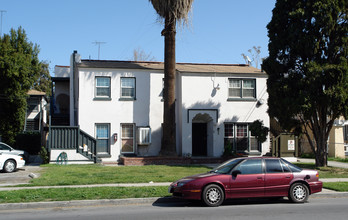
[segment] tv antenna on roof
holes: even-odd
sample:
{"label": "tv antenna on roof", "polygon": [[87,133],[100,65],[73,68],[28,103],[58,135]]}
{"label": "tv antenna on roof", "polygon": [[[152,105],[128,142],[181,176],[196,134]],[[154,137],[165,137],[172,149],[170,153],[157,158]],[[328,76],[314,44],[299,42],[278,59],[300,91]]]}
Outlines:
{"label": "tv antenna on roof", "polygon": [[93,44],[98,45],[98,61],[100,58],[100,46],[101,44],[105,44],[107,42],[94,41],[96,42],[92,42]]}
{"label": "tv antenna on roof", "polygon": [[2,35],[2,28],[3,14],[4,12],[8,12],[4,10],[0,10],[1,16],[1,21],[0,34],[0,38]]}

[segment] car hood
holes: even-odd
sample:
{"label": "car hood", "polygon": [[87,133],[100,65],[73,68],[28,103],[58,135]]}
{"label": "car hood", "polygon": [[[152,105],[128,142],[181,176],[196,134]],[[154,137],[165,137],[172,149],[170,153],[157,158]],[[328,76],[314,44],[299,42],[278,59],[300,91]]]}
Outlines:
{"label": "car hood", "polygon": [[199,174],[185,177],[175,182],[187,182],[198,179],[203,178],[209,177],[211,176],[215,176],[219,174],[216,173],[201,173],[203,174]]}
{"label": "car hood", "polygon": [[3,152],[1,152],[5,154],[20,155],[24,155],[25,153],[25,151],[21,150],[16,150],[14,149],[10,151]]}

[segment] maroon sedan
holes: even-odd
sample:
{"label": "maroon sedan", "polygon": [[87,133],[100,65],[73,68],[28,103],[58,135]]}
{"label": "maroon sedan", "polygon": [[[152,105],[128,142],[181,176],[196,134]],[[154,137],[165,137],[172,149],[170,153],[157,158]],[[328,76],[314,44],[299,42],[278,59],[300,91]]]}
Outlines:
{"label": "maroon sedan", "polygon": [[302,203],[308,200],[308,195],[322,191],[322,183],[319,179],[318,171],[306,169],[302,169],[287,161],[281,158],[261,157],[251,157],[249,158],[237,158],[227,161],[214,169],[207,173],[186,177],[175,182],[170,185],[169,191],[173,196],[193,200],[201,200],[208,206],[218,206],[222,204],[225,199],[240,198],[265,197],[282,197],[287,196],[292,201],[296,203]]}

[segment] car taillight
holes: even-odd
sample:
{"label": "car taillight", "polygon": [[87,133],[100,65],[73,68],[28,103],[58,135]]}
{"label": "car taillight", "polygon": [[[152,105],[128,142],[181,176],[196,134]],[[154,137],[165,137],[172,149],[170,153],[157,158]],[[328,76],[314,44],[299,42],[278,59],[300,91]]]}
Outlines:
{"label": "car taillight", "polygon": [[319,173],[317,171],[316,177],[319,178]]}

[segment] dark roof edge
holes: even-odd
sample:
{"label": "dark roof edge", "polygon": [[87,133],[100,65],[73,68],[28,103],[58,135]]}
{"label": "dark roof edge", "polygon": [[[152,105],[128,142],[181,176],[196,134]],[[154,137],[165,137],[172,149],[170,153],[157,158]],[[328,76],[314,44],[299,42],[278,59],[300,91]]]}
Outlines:
{"label": "dark roof edge", "polygon": [[[116,60],[97,60],[85,59],[81,59],[81,62],[99,62],[116,63],[125,63],[136,64],[140,63],[155,64],[164,64],[164,62],[152,61],[134,61]],[[184,65],[195,65],[220,66],[233,66],[248,67],[251,65],[247,64],[219,64],[201,63],[183,63],[179,62],[175,64]]]}

